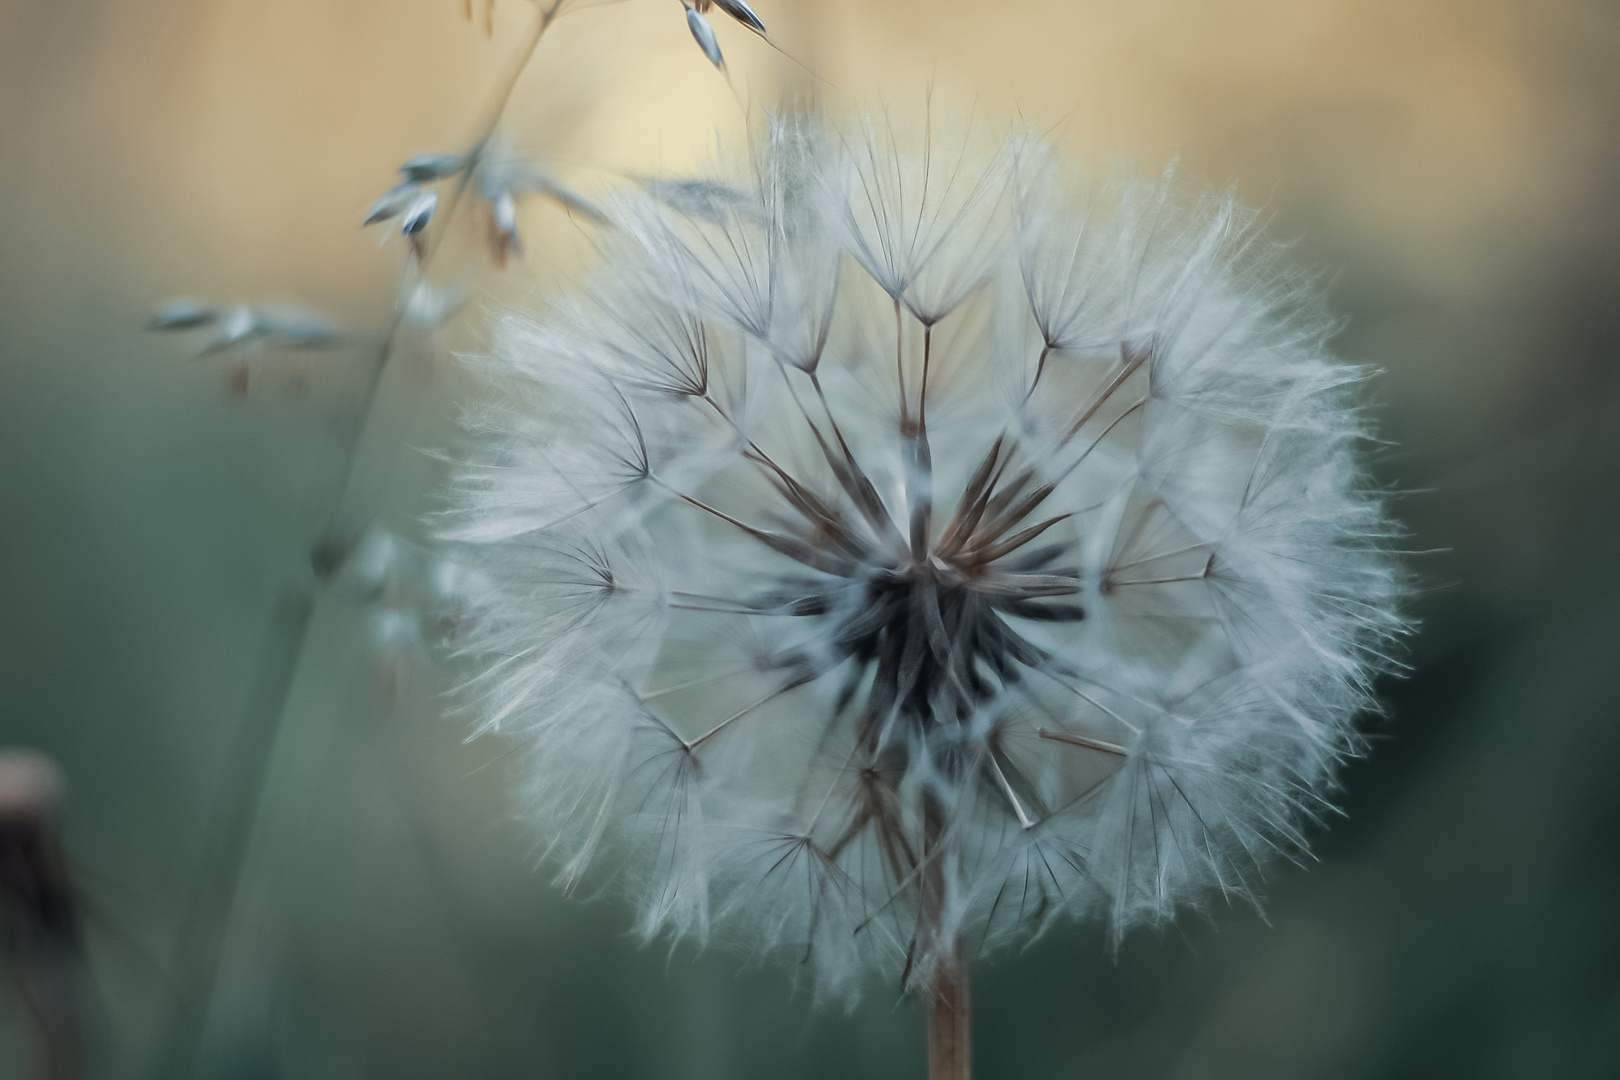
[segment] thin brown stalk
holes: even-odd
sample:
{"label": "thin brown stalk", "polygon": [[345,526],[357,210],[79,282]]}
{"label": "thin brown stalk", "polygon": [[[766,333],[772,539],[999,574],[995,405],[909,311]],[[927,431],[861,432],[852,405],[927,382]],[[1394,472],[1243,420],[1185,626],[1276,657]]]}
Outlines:
{"label": "thin brown stalk", "polygon": [[954,948],[948,960],[942,961],[936,970],[930,993],[928,1031],[929,1080],[971,1080],[971,1006],[968,968],[958,948]]}
{"label": "thin brown stalk", "polygon": [[941,857],[941,845],[947,829],[947,812],[935,797],[924,796],[925,864],[921,882],[922,899],[919,943],[940,954],[928,990],[928,1080],[971,1080],[971,1010],[969,973],[959,936],[942,949],[941,937],[946,886],[944,861]]}

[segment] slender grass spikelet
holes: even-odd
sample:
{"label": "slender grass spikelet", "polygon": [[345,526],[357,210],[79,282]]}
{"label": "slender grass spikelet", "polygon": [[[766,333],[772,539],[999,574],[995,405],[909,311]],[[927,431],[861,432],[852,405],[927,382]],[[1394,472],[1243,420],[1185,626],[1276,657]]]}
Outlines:
{"label": "slender grass spikelet", "polygon": [[1303,826],[1319,811],[1400,630],[1401,576],[1385,550],[1393,529],[1356,459],[1367,429],[1354,401],[1362,372],[1332,360],[1319,298],[1230,198],[1182,193],[1170,178],[1085,180],[1028,136],[986,151],[925,137],[911,150],[880,124],[834,133],[808,120],[774,119],[743,180],[651,181],[608,202],[600,268],[544,321],[508,315],[488,365],[490,391],[468,418],[480,449],[461,471],[450,533],[469,553],[467,647],[481,662],[472,686],[483,727],[521,739],[532,761],[528,803],[565,883],[601,873],[634,896],[644,935],[722,936],[811,967],[820,994],[848,996],[862,971],[883,970],[934,996],[935,1054],[966,1056],[966,957],[1036,936],[1060,917],[1102,917],[1116,936],[1217,896],[1251,898],[1267,859],[1304,850]]}

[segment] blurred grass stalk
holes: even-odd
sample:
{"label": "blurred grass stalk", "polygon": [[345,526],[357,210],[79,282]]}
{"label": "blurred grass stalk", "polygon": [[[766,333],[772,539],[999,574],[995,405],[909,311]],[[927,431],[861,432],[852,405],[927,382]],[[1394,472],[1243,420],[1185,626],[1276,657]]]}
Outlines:
{"label": "blurred grass stalk", "polygon": [[[406,321],[407,307],[402,301],[388,327],[363,393],[359,423],[347,449],[346,472],[335,508],[309,556],[317,580],[287,585],[276,603],[259,660],[253,690],[221,774],[220,792],[178,941],[174,997],[162,1039],[147,1073],[153,1080],[173,1080],[191,1075],[196,1067],[245,859],[260,815],[269,766],[303,660],[306,641],[318,605],[320,585],[341,568],[361,531],[352,521],[360,480],[357,462],[373,420],[379,393]],[[450,197],[417,261],[413,272],[423,280],[451,225],[479,160],[495,136],[517,86],[547,31],[561,14],[568,0],[554,0],[539,6],[527,32],[496,81]],[[46,1073],[52,1078],[77,1076],[77,1072]]]}

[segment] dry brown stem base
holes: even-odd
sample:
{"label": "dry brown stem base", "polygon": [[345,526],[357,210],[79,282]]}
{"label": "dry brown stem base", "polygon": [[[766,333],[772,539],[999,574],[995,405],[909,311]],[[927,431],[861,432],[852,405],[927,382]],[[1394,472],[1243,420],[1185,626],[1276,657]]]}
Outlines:
{"label": "dry brown stem base", "polygon": [[971,1080],[971,1008],[968,969],[958,950],[950,961],[940,966],[930,993],[928,1031],[929,1080]]}

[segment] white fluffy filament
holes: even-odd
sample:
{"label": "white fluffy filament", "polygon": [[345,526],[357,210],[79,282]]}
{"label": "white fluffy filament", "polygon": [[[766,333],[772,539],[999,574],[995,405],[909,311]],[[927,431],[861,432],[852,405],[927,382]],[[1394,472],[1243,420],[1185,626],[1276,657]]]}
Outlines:
{"label": "white fluffy filament", "polygon": [[491,393],[470,419],[483,449],[461,475],[453,534],[476,552],[469,650],[483,660],[474,688],[484,725],[521,739],[533,762],[527,803],[566,882],[603,871],[639,902],[643,933],[705,936],[715,927],[754,950],[812,963],[821,992],[842,995],[872,966],[921,985],[955,949],[1031,938],[1060,916],[1104,916],[1118,934],[1216,894],[1251,898],[1264,861],[1303,850],[1302,826],[1318,812],[1397,635],[1401,578],[1385,550],[1392,528],[1356,461],[1365,426],[1353,400],[1361,373],[1332,361],[1316,296],[1254,233],[1252,216],[1225,198],[1183,196],[1168,180],[1081,182],[1027,138],[996,149],[905,152],[871,127],[843,140],[808,122],[778,120],[756,153],[748,182],[656,181],[615,203],[601,265],[582,294],[544,323],[509,317],[491,362]]}

